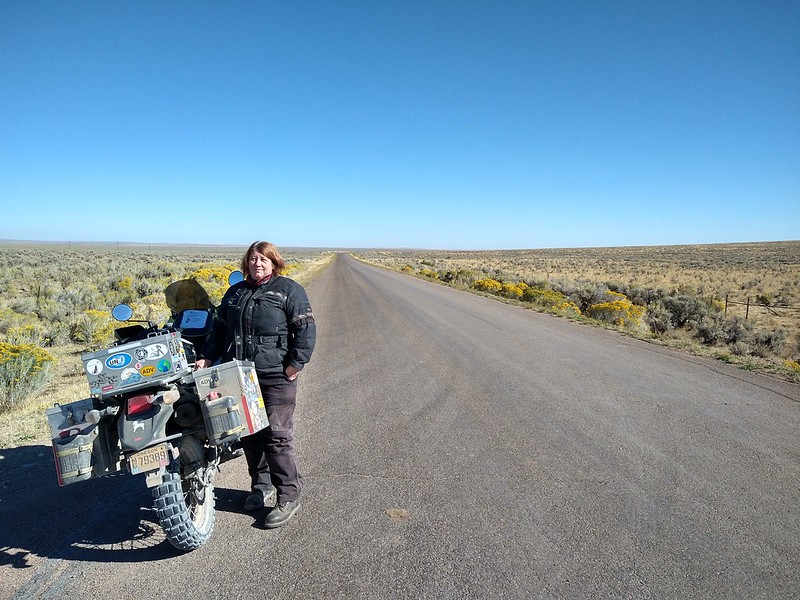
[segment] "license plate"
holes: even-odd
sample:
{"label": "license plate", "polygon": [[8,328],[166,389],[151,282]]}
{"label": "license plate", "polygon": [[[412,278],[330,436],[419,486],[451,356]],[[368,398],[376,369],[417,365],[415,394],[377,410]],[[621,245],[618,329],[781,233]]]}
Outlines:
{"label": "license plate", "polygon": [[167,444],[160,444],[135,453],[129,457],[129,465],[131,474],[137,474],[152,471],[168,465],[170,461],[169,457]]}

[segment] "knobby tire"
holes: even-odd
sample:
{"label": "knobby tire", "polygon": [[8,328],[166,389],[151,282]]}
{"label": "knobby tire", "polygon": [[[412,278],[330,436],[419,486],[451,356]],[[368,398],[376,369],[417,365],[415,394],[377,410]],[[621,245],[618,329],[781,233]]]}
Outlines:
{"label": "knobby tire", "polygon": [[[194,550],[205,544],[210,538],[215,525],[215,505],[213,483],[205,487],[202,502],[191,491],[188,482],[182,481],[181,473],[174,468],[178,466],[177,461],[164,475],[162,483],[153,489],[154,507],[160,524],[164,531],[169,542],[178,549],[184,551]],[[182,454],[181,459],[186,455]]]}

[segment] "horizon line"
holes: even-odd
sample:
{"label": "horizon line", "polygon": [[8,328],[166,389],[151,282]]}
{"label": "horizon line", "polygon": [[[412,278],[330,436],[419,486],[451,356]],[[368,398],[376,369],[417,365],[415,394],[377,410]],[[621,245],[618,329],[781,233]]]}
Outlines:
{"label": "horizon line", "polygon": [[[648,248],[712,246],[798,243],[800,240],[761,240],[751,241],[701,243],[608,245],[602,246],[550,246],[546,247],[477,249],[473,248],[445,248],[370,246],[303,246],[281,245],[287,249],[309,249],[327,251],[371,250],[378,251],[420,251],[443,252],[491,252],[506,251],[511,252],[537,250],[556,250],[616,248]],[[97,240],[26,240],[0,238],[0,245],[20,245],[67,246],[86,247],[90,246],[107,247],[115,246],[119,249],[183,249],[225,249],[230,250],[247,248],[250,244],[229,244],[150,242],[141,242]]]}

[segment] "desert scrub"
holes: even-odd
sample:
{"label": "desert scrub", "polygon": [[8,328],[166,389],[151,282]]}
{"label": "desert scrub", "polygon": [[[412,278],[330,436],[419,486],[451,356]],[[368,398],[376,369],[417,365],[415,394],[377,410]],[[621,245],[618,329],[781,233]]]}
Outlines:
{"label": "desert scrub", "polygon": [[522,299],[524,301],[536,304],[545,307],[555,308],[571,304],[580,310],[575,303],[569,301],[565,295],[555,290],[529,286],[523,290]]}
{"label": "desert scrub", "polygon": [[561,314],[568,317],[573,317],[573,318],[581,316],[581,312],[579,308],[576,304],[572,302],[567,300],[553,307],[557,313]]}
{"label": "desert scrub", "polygon": [[502,284],[498,281],[491,278],[484,278],[474,282],[472,285],[473,288],[477,290],[491,293],[496,294],[501,290]]}
{"label": "desert scrub", "polygon": [[237,268],[232,264],[224,265],[205,265],[191,272],[187,278],[194,279],[201,284],[208,294],[211,302],[216,305],[220,302],[225,292],[228,288],[228,277]]}
{"label": "desert scrub", "polygon": [[796,382],[800,382],[800,363],[793,360],[788,359],[783,362],[785,366],[789,372],[789,376],[791,380]]}
{"label": "desert scrub", "polygon": [[445,282],[457,286],[470,287],[480,276],[476,271],[461,269],[455,270],[447,270],[441,273],[440,274],[440,279]]}
{"label": "desert scrub", "polygon": [[616,292],[608,292],[605,294],[609,297],[606,301],[591,305],[585,312],[586,316],[601,321],[623,327],[634,328],[642,325],[642,318],[646,311],[644,307],[635,305],[625,296]]}
{"label": "desert scrub", "polygon": [[763,358],[774,354],[779,355],[784,349],[786,342],[786,331],[782,329],[771,330],[773,331],[763,330],[755,332],[752,338],[752,343],[753,347],[752,354]]}
{"label": "desert scrub", "polygon": [[714,311],[714,307],[707,304],[695,297],[684,294],[666,297],[662,301],[663,306],[669,314],[671,323],[674,328],[680,328],[684,327],[691,322],[698,322],[704,317],[708,315],[710,311]]}
{"label": "desert scrub", "polygon": [[29,399],[36,396],[43,391],[49,380],[53,356],[38,346],[31,344],[12,344],[5,342],[0,342],[0,412],[19,406]]}
{"label": "desert scrub", "polygon": [[289,263],[287,262],[281,274],[287,277],[292,277],[292,274],[297,272],[303,269],[303,265],[300,263]]}
{"label": "desert scrub", "polygon": [[524,283],[520,284],[514,284],[506,282],[501,284],[501,288],[499,291],[499,295],[507,298],[514,299],[521,299],[523,295],[524,291],[527,287]]}
{"label": "desert scrub", "polygon": [[553,288],[559,291],[566,296],[579,307],[582,313],[586,313],[591,306],[602,303],[607,301],[609,292],[608,286],[604,284],[599,284],[591,282],[568,282],[560,281],[553,284]]}
{"label": "desert scrub", "polygon": [[73,341],[80,342],[90,346],[97,346],[106,344],[111,342],[114,328],[114,322],[112,322],[109,312],[95,309],[88,309],[73,322],[71,337]]}

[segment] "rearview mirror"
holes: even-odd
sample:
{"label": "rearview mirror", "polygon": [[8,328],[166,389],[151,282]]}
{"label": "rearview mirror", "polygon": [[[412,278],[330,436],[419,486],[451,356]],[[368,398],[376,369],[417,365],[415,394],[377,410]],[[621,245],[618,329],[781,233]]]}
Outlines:
{"label": "rearview mirror", "polygon": [[129,305],[125,304],[118,304],[112,308],[111,314],[115,320],[124,322],[129,320],[133,314],[133,310]]}

